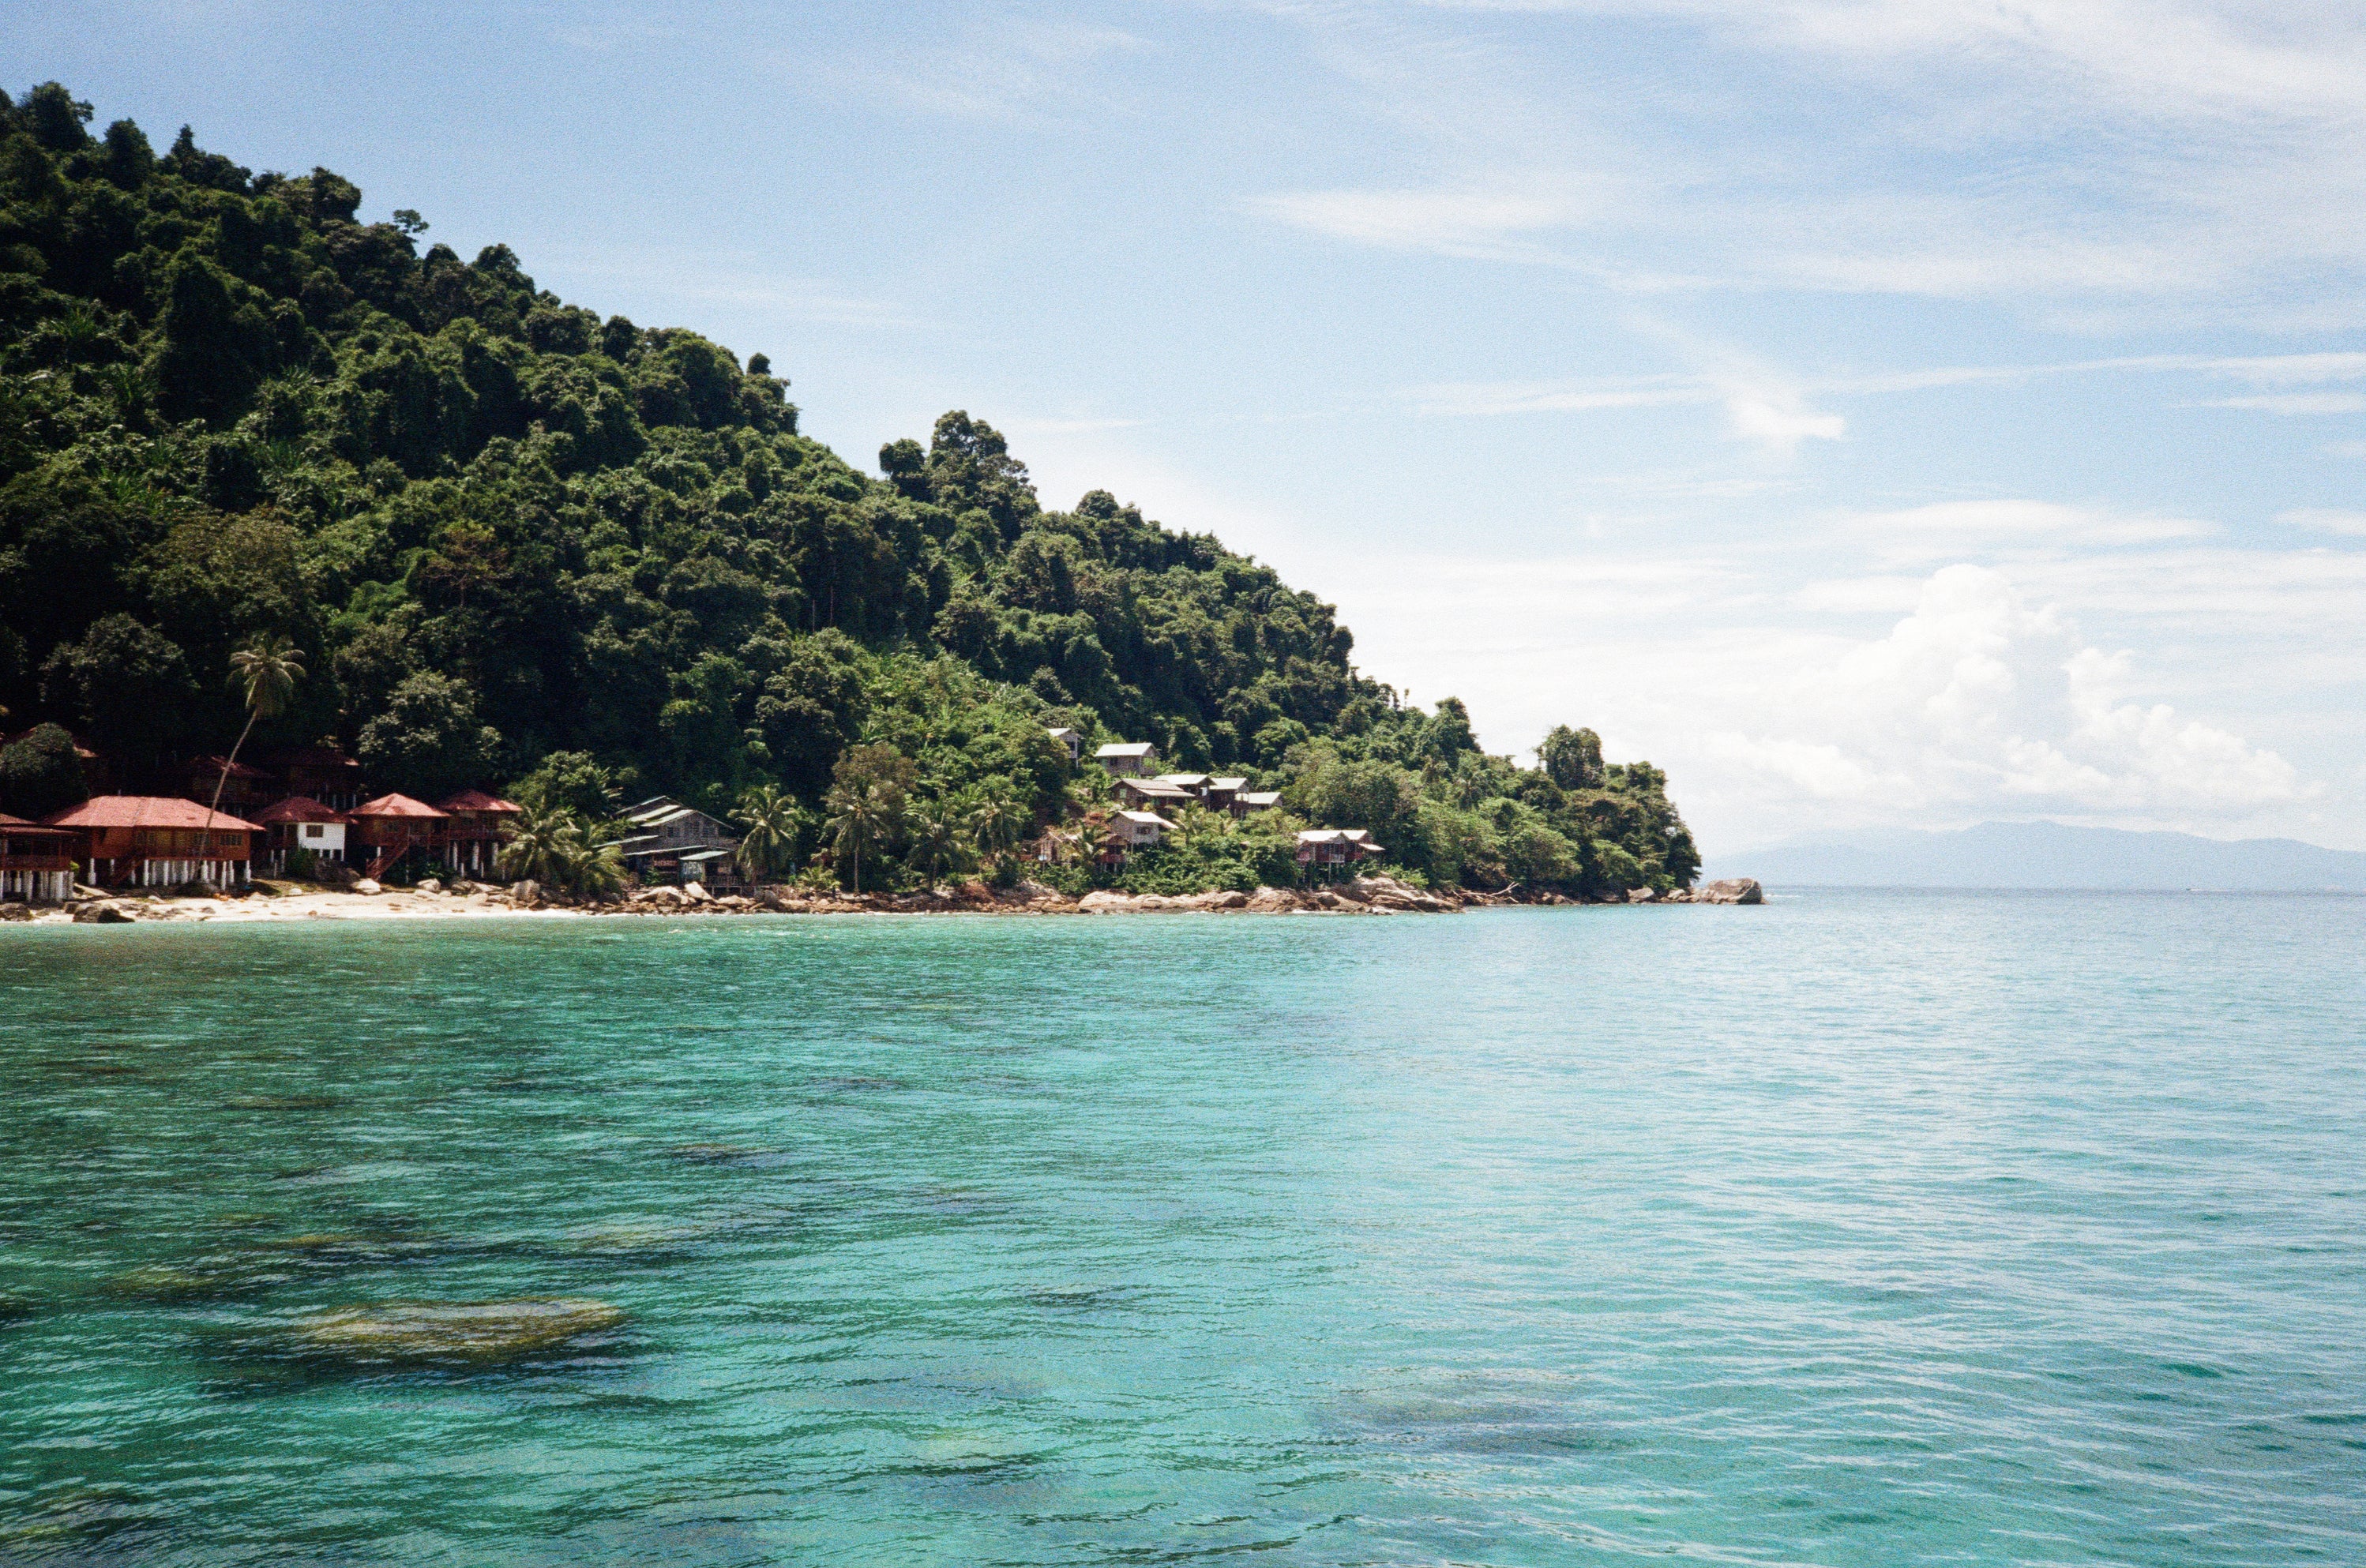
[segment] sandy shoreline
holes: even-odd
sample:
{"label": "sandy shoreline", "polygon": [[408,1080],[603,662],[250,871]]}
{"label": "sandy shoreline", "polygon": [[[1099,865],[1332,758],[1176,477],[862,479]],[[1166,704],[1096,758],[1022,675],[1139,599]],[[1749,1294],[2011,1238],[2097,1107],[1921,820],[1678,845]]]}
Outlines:
{"label": "sandy shoreline", "polygon": [[244,897],[84,897],[73,905],[25,911],[22,905],[6,906],[5,924],[261,924],[321,920],[423,920],[771,914],[902,914],[1087,915],[1134,913],[1351,914],[1446,913],[1509,904],[1575,906],[1584,903],[1755,903],[1763,897],[1756,882],[1718,883],[1670,896],[1643,894],[1583,902],[1560,895],[1486,894],[1459,889],[1430,892],[1387,878],[1360,878],[1320,889],[1211,892],[1174,897],[1098,891],[1076,900],[1031,881],[997,891],[977,881],[925,892],[807,897],[771,888],[760,898],[711,896],[671,889],[643,889],[615,902],[590,904],[548,901],[527,884],[513,890],[471,883],[435,891],[395,888],[371,893],[313,888],[255,892]]}

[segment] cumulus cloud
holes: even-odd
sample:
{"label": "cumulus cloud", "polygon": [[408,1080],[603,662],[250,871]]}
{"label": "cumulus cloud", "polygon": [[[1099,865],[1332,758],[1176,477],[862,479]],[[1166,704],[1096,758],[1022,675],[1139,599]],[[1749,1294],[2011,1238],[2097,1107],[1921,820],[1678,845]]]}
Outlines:
{"label": "cumulus cloud", "polygon": [[1753,717],[1719,729],[1708,745],[1729,768],[1757,776],[1752,788],[1857,807],[1873,815],[1922,818],[1996,811],[2135,814],[2158,818],[2240,816],[2304,798],[2308,792],[2288,761],[2225,730],[2130,698],[2132,658],[2087,645],[2069,621],[2050,606],[2030,604],[2002,572],[1956,564],[1929,577],[1913,610],[1884,634],[1764,680],[1742,682],[1729,692]]}

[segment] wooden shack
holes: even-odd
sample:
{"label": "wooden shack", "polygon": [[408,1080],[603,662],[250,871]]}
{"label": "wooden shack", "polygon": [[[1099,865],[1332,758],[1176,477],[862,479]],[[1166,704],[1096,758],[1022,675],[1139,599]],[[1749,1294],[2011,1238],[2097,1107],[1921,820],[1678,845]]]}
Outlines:
{"label": "wooden shack", "polygon": [[75,857],[86,866],[88,881],[103,887],[173,887],[194,881],[227,887],[248,879],[252,857],[263,831],[254,824],[180,798],[109,795],[95,797],[44,819],[47,826],[68,829],[77,835]]}

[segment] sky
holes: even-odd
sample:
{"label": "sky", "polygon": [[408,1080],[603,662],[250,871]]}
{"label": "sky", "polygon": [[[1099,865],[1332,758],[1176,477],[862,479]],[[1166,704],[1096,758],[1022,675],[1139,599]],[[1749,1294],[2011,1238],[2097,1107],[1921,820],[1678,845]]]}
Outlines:
{"label": "sky", "polygon": [[164,143],[178,127],[254,169],[332,167],[364,187],[366,218],[414,207],[463,255],[505,241],[543,287],[606,313],[695,329],[790,375],[806,429],[859,465],[959,407],[1004,430],[1051,507],[1105,487],[1173,527],[1213,532],[1337,605],[1364,669],[1419,703],[1462,697],[1490,750],[1524,753],[1554,722],[1594,725],[1613,760],[1651,759],[1711,856],[1862,828],[2033,819],[2366,846],[2366,5],[2186,0],[1634,0],[849,6],[0,3],[0,79],[13,92],[51,77]]}

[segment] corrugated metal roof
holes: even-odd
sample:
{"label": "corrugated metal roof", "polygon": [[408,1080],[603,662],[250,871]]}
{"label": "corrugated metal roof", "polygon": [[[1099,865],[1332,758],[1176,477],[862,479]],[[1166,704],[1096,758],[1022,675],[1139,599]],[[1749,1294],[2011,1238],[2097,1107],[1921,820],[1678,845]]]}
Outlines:
{"label": "corrugated metal roof", "polygon": [[1120,743],[1105,745],[1098,748],[1095,754],[1096,757],[1143,757],[1151,755],[1155,749],[1153,743]]}

